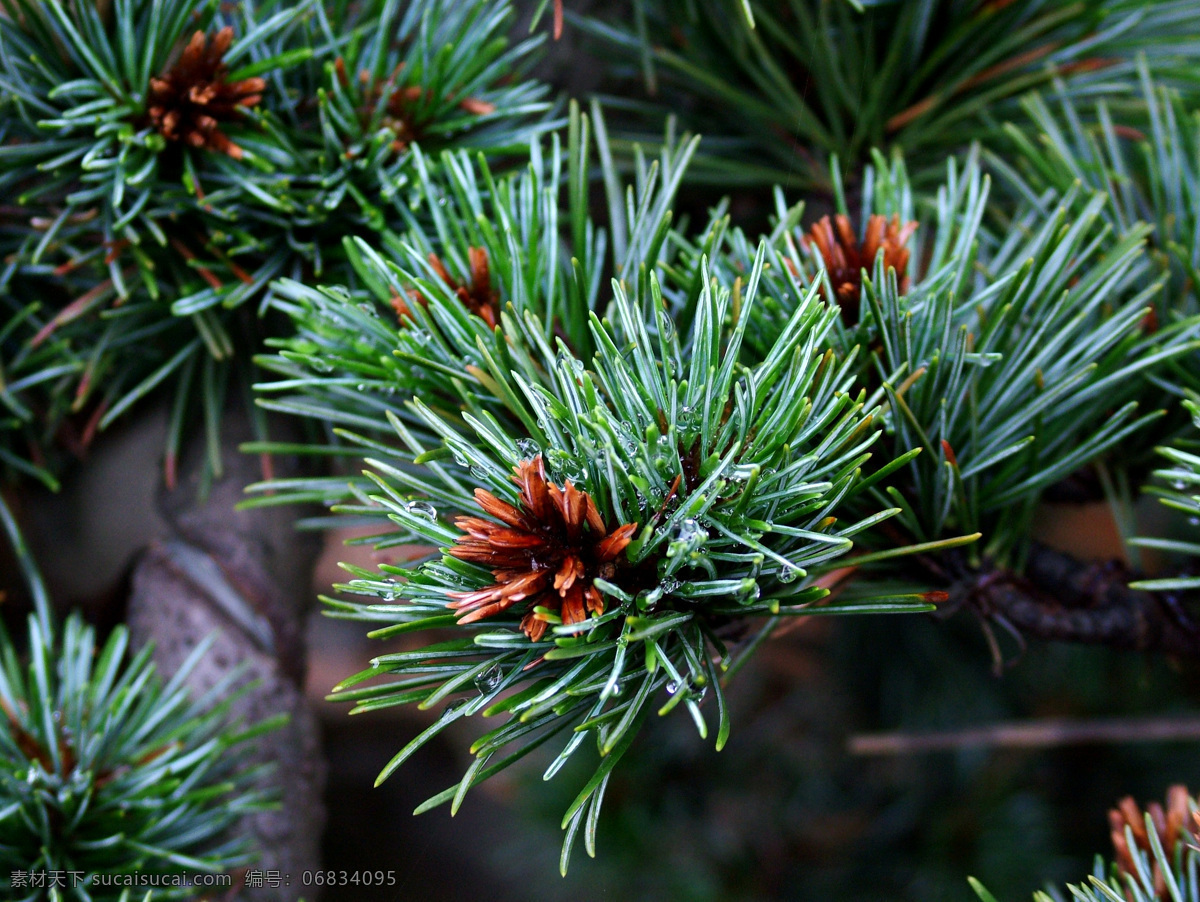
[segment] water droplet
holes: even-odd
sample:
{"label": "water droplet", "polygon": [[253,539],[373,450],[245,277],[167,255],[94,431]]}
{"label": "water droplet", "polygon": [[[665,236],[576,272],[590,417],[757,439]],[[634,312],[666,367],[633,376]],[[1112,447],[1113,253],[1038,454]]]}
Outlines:
{"label": "water droplet", "polygon": [[475,677],[475,685],[481,694],[486,694],[494,690],[499,685],[503,678],[503,671],[499,664],[493,664],[482,673]]}
{"label": "water droplet", "polygon": [[790,564],[783,565],[778,574],[778,579],[784,583],[792,583],[800,576],[800,569]]}
{"label": "water droplet", "polygon": [[681,687],[679,682],[672,680],[666,684],[666,690],[669,695],[675,695]]}
{"label": "water droplet", "polygon": [[635,598],[635,603],[638,610],[642,612],[649,610],[659,602],[664,594],[661,586],[652,590],[642,590]]}
{"label": "water droplet", "polygon": [[516,445],[520,454],[526,459],[531,459],[535,457],[540,453],[540,449],[538,445],[534,440],[527,438],[517,440]]}
{"label": "water droplet", "polygon": [[397,597],[397,589],[395,588],[397,581],[393,578],[389,577],[384,581],[387,585],[387,587],[381,594],[381,598],[386,601],[394,601]]}
{"label": "water droplet", "polygon": [[674,321],[668,314],[663,311],[659,311],[658,316],[659,329],[660,333],[666,340],[670,341],[675,337],[676,331]]}
{"label": "water droplet", "polygon": [[379,313],[373,304],[363,303],[358,305],[357,305],[360,310],[365,313],[374,318],[379,318]]}
{"label": "water droplet", "polygon": [[678,410],[676,421],[679,429],[686,430],[694,429],[698,424],[699,417],[698,413],[694,407],[684,407]]}
{"label": "water droplet", "polygon": [[366,383],[358,383],[356,387],[358,392],[365,392],[367,388]]}
{"label": "water droplet", "polygon": [[453,458],[456,464],[463,467],[470,467],[470,462],[456,447],[451,449]]}
{"label": "water droplet", "polygon": [[410,513],[415,515],[435,522],[437,518],[437,510],[432,504],[426,501],[412,501],[405,504],[405,509]]}
{"label": "water droplet", "polygon": [[685,518],[677,526],[668,551],[668,556],[685,555],[694,553],[707,541],[708,537],[707,531],[694,518]]}
{"label": "water droplet", "polygon": [[333,369],[332,365],[326,361],[318,357],[313,357],[310,362],[311,368],[318,373],[330,373]]}

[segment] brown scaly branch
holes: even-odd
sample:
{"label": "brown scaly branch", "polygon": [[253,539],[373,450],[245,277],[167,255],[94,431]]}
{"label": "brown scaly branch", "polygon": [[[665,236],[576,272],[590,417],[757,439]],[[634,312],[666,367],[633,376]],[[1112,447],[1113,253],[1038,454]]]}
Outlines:
{"label": "brown scaly branch", "polygon": [[1172,595],[1134,590],[1127,585],[1136,576],[1120,563],[1087,563],[1037,543],[1030,550],[1024,573],[1019,575],[1005,569],[985,567],[959,579],[950,590],[951,606],[966,605],[986,619],[1024,637],[1106,645],[1112,648],[1160,653],[1185,657],[1200,657],[1200,630]]}

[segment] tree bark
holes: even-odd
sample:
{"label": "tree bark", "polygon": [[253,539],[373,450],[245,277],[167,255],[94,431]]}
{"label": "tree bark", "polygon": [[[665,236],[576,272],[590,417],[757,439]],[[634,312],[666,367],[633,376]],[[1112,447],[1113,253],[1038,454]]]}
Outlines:
{"label": "tree bark", "polygon": [[258,459],[237,452],[237,444],[250,437],[245,417],[234,414],[222,422],[224,474],[201,500],[198,496],[201,452],[185,462],[182,484],[175,491],[159,490],[159,507],[170,533],[152,543],[134,567],[127,620],[135,646],[153,642],[155,662],[165,679],[175,673],[197,644],[211,636],[213,645],[188,680],[189,689],[198,696],[235,671],[241,694],[233,704],[232,717],[247,726],[282,713],[289,717],[285,726],[256,738],[247,764],[269,764],[257,786],[278,799],[278,807],[247,816],[236,829],[256,853],[255,869],[291,875],[290,887],[245,886],[234,898],[256,902],[315,898],[314,888],[301,886],[301,872],[320,868],[320,842],[325,816],[322,800],[326,775],[317,718],[308,706],[303,690],[305,666],[304,627],[310,604],[309,580],[317,544],[294,531],[295,507],[273,507],[235,512],[245,485],[260,478]]}
{"label": "tree bark", "polygon": [[1190,657],[1200,656],[1200,630],[1173,596],[1136,590],[1127,585],[1137,577],[1120,563],[1084,563],[1065,553],[1034,543],[1022,575],[998,568],[981,569],[960,581],[951,590],[951,602],[966,603],[987,618],[1004,622],[1026,637],[1104,645],[1115,648]]}

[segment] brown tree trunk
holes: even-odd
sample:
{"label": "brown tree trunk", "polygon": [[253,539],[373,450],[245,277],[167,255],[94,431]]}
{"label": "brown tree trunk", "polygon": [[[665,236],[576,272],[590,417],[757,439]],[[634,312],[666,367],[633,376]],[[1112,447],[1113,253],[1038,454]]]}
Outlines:
{"label": "brown tree trunk", "polygon": [[315,899],[313,888],[301,886],[301,872],[320,868],[320,840],[325,818],[322,800],[325,772],[317,720],[302,692],[305,668],[304,629],[310,605],[309,578],[317,547],[292,528],[297,509],[286,506],[235,512],[245,485],[260,478],[258,459],[237,452],[237,444],[250,437],[245,417],[236,415],[224,421],[223,476],[201,501],[198,496],[201,452],[186,460],[181,485],[173,491],[159,490],[159,507],[170,534],[153,542],[135,564],[127,620],[136,647],[153,642],[155,663],[166,678],[175,672],[199,642],[211,636],[213,644],[187,682],[196,695],[237,672],[236,686],[242,689],[231,714],[247,726],[282,713],[289,717],[286,725],[255,739],[249,762],[268,764],[259,785],[277,799],[279,807],[247,816],[237,829],[257,854],[254,869],[291,875],[290,887],[245,887],[234,897],[241,900]]}

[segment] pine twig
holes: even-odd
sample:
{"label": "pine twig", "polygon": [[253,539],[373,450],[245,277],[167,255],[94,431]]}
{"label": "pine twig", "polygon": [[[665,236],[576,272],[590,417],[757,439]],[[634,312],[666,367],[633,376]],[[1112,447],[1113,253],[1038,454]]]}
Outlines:
{"label": "pine twig", "polygon": [[848,750],[855,755],[894,755],[957,750],[969,747],[1044,748],[1068,745],[1138,742],[1193,741],[1200,739],[1200,717],[1158,717],[1149,718],[1064,719],[1052,718],[1022,722],[995,723],[971,728],[923,733],[892,732],[854,735],[848,741]]}

